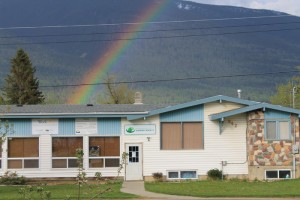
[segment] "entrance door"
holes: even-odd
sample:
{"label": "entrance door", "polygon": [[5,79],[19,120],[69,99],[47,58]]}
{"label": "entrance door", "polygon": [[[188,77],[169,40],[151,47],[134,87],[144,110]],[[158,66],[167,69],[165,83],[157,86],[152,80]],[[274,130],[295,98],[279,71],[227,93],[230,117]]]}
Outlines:
{"label": "entrance door", "polygon": [[143,180],[142,169],[142,145],[140,144],[126,144],[126,151],[128,154],[127,158],[126,173],[126,180]]}

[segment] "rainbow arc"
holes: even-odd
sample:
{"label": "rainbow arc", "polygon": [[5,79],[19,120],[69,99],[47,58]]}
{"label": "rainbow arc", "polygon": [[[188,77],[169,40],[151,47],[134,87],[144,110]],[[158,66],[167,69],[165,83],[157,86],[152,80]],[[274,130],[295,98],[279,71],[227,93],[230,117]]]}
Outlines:
{"label": "rainbow arc", "polygon": [[[93,84],[101,81],[110,69],[114,67],[121,56],[130,46],[133,41],[131,40],[119,40],[113,42],[84,76],[82,80],[82,84],[89,83]],[[137,31],[141,30],[145,27],[147,23],[153,20],[165,7],[170,0],[163,0],[161,1],[152,1],[138,16],[131,25],[126,28],[120,38],[125,38],[132,39],[138,36],[138,32]],[[70,104],[82,104],[86,103],[95,91],[97,85],[82,85],[75,90],[74,94],[69,97],[67,103]]]}

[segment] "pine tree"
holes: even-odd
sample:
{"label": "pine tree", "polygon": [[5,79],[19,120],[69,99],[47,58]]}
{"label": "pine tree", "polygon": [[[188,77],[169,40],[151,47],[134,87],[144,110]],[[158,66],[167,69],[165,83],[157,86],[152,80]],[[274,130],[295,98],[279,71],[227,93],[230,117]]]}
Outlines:
{"label": "pine tree", "polygon": [[43,103],[44,99],[42,92],[38,90],[39,84],[38,79],[34,77],[36,71],[35,67],[33,67],[29,57],[23,49],[19,49],[15,57],[11,59],[11,67],[10,74],[6,76],[4,90],[4,95],[8,104],[36,104]]}

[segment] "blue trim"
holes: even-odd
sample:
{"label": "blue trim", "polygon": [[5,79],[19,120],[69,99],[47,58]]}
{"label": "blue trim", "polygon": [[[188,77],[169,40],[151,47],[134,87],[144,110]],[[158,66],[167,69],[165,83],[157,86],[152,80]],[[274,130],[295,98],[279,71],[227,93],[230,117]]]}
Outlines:
{"label": "blue trim", "polygon": [[98,134],[102,136],[120,136],[121,134],[121,119],[119,118],[98,118],[97,123]]}
{"label": "blue trim", "polygon": [[259,102],[257,102],[236,98],[220,95],[216,96],[203,99],[190,102],[167,107],[155,110],[149,112],[149,114],[143,115],[138,115],[140,116],[135,115],[131,115],[126,118],[129,120],[134,120],[155,115],[164,113],[172,111],[186,108],[203,104],[217,101],[222,102],[222,101],[226,101],[240,104],[249,106],[250,105],[254,105],[258,103]]}
{"label": "blue trim", "polygon": [[73,118],[65,118],[63,119],[59,119],[59,131],[58,135],[75,135],[75,119]]}
{"label": "blue trim", "polygon": [[182,121],[180,122],[204,121],[204,112],[203,105],[199,105],[197,106],[189,107],[189,108],[177,110],[166,113],[161,114],[160,117],[160,121],[163,122],[175,122]]}
{"label": "blue trim", "polygon": [[32,123],[31,119],[10,119],[12,120],[8,120],[9,130],[10,128],[13,132],[11,134],[10,130],[7,136],[21,136],[23,137],[32,136]]}
{"label": "blue trim", "polygon": [[259,109],[271,109],[276,111],[280,111],[290,113],[296,114],[300,115],[300,110],[296,109],[289,108],[276,105],[274,105],[266,103],[258,103],[253,105],[252,105],[238,109],[233,110],[216,114],[213,114],[209,116],[210,120],[217,120],[223,118],[232,116],[243,113]]}
{"label": "blue trim", "polygon": [[267,119],[290,119],[290,113],[286,112],[271,110],[267,110],[264,114],[264,118]]}

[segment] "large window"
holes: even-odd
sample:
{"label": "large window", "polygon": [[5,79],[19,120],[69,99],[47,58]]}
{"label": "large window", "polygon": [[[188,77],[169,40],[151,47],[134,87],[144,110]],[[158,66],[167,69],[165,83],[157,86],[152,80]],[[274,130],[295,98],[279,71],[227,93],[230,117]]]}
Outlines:
{"label": "large window", "polygon": [[291,139],[290,136],[290,123],[289,121],[271,120],[267,120],[266,123],[266,139],[271,140],[287,140]]}
{"label": "large window", "polygon": [[181,123],[161,123],[161,148],[164,150],[179,150],[183,149],[188,150],[199,149],[203,149],[203,139],[202,122],[183,122]]}
{"label": "large window", "polygon": [[120,163],[120,138],[118,137],[90,137],[89,140],[89,167],[92,168],[101,168],[106,167],[104,168],[111,167],[118,167]]}
{"label": "large window", "polygon": [[39,168],[39,139],[37,138],[8,138],[8,168],[10,169],[31,168]]}
{"label": "large window", "polygon": [[81,148],[82,150],[83,146],[83,141],[82,137],[53,137],[52,140],[52,168],[77,168],[78,166],[76,155],[76,149]]}

